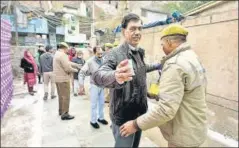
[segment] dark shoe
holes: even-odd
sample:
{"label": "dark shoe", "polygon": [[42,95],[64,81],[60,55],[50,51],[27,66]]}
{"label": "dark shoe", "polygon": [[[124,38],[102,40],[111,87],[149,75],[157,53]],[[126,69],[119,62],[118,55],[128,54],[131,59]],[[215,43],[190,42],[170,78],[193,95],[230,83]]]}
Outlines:
{"label": "dark shoe", "polygon": [[39,84],[42,84],[42,82],[39,82]]}
{"label": "dark shoe", "polygon": [[61,117],[62,113],[62,112],[59,108],[58,112]]}
{"label": "dark shoe", "polygon": [[98,123],[91,123],[90,121],[91,126],[96,129],[99,129],[100,127]]}
{"label": "dark shoe", "polygon": [[48,98],[48,93],[44,93],[46,94],[44,95],[43,100],[47,100]]}
{"label": "dark shoe", "polygon": [[107,125],[109,123],[104,119],[102,120],[98,119],[98,122],[103,123],[101,124]]}
{"label": "dark shoe", "polygon": [[61,114],[61,119],[64,120],[70,120],[74,119],[74,116],[72,116],[68,114],[63,114],[62,116]]}
{"label": "dark shoe", "polygon": [[60,117],[62,115],[62,111],[59,110],[58,112]]}
{"label": "dark shoe", "polygon": [[45,96],[44,95],[43,100],[47,100],[47,96]]}
{"label": "dark shoe", "polygon": [[36,93],[38,92],[34,90],[31,92]]}
{"label": "dark shoe", "polygon": [[34,96],[34,92],[29,92],[30,95]]}
{"label": "dark shoe", "polygon": [[53,99],[57,97],[54,95],[50,97],[52,98],[50,99]]}
{"label": "dark shoe", "polygon": [[78,96],[76,93],[74,95],[75,97]]}

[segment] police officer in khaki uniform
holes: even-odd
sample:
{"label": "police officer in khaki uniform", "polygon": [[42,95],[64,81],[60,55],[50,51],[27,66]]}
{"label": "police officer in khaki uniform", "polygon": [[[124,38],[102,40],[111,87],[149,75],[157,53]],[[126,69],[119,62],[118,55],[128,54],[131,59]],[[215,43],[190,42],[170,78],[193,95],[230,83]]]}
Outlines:
{"label": "police officer in khaki uniform", "polygon": [[59,115],[60,115],[62,120],[69,120],[74,119],[74,116],[73,116],[69,114],[70,98],[70,84],[71,76],[73,72],[78,72],[78,71],[81,67],[81,65],[74,63],[70,61],[69,60],[67,53],[69,48],[68,44],[64,42],[62,42],[59,44],[59,48],[56,52],[53,59],[53,72],[55,79],[57,90],[59,101]]}
{"label": "police officer in khaki uniform", "polygon": [[120,127],[121,136],[126,137],[139,130],[146,130],[158,126],[160,129],[164,137],[168,142],[169,147],[206,147],[207,131],[207,116],[206,118],[207,107],[205,98],[206,94],[206,87],[207,83],[206,78],[205,71],[198,57],[188,44],[186,42],[188,31],[180,25],[174,24],[165,28],[162,32],[162,36],[161,41],[163,50],[166,55],[162,60],[161,63],[163,67],[160,79],[160,85],[159,100],[156,107],[132,121],[126,123]]}
{"label": "police officer in khaki uniform", "polygon": [[[106,43],[104,46],[104,50],[105,48],[103,55],[104,56],[113,48],[113,44],[109,43]],[[109,89],[105,88],[104,90],[105,94],[104,92],[105,96],[105,103],[109,103],[110,100]]]}

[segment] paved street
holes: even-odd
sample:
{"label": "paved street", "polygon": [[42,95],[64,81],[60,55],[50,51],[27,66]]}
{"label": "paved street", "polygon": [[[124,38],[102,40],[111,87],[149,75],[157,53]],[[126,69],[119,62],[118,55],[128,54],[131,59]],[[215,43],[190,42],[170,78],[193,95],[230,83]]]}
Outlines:
{"label": "paved street", "polygon": [[[106,126],[100,124],[100,129],[94,129],[89,125],[90,117],[90,103],[87,97],[72,97],[70,105],[70,113],[75,116],[75,120],[66,121],[62,121],[58,113],[58,100],[56,99],[44,101],[42,100],[43,94],[43,85],[38,85],[37,87],[38,93],[33,97],[27,94],[21,94],[17,95],[13,98],[11,106],[5,115],[2,121],[1,128],[1,145],[4,147],[13,146],[28,147],[32,146],[55,147],[93,147],[91,146],[112,147],[114,144],[114,139],[110,128],[110,124]],[[155,147],[156,145],[146,137],[142,137],[140,147]],[[105,118],[109,121],[108,111],[109,109],[107,104],[105,107]],[[20,88],[24,91],[24,87]]]}

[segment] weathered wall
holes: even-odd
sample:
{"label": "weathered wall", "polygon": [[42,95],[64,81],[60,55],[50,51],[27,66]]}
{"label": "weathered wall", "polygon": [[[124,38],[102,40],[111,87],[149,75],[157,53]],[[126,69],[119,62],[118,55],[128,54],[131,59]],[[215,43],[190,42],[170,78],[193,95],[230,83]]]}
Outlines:
{"label": "weathered wall", "polygon": [[213,14],[211,13],[225,12],[229,10],[230,10],[238,9],[238,1],[225,1],[219,5],[217,5],[214,7],[210,9],[205,10],[202,12],[198,13],[199,16],[203,16]]}
{"label": "weathered wall", "polygon": [[[200,17],[184,21],[181,24],[187,28],[189,32],[188,41],[192,46],[192,48],[199,56],[206,70],[208,79],[207,96],[207,102],[209,110],[208,114],[209,120],[209,127],[213,130],[238,140],[238,69],[238,10],[233,10],[221,13],[214,13],[211,15]],[[160,38],[160,32],[165,26],[161,26],[143,30],[142,40],[140,44],[146,51],[146,61],[149,63],[158,62],[164,54],[161,47]],[[158,80],[158,75],[155,71],[151,74],[148,74],[148,83]],[[123,41],[123,37],[121,35],[121,42]]]}
{"label": "weathered wall", "polygon": [[34,55],[32,56],[35,56],[36,48],[35,46],[21,46],[15,47],[17,46],[11,46],[11,59],[13,74],[14,78],[23,78],[23,71],[20,67],[20,62],[22,57],[23,58],[24,51],[27,49],[29,49],[32,54]]}
{"label": "weathered wall", "polygon": [[185,21],[182,25],[188,28],[189,32],[188,40],[191,45],[200,58],[207,71],[208,84],[207,91],[207,101],[209,109],[209,127],[212,129],[235,139],[238,140],[238,73],[238,10],[234,10],[221,13],[215,13],[212,15],[204,17],[200,17],[193,20]]}

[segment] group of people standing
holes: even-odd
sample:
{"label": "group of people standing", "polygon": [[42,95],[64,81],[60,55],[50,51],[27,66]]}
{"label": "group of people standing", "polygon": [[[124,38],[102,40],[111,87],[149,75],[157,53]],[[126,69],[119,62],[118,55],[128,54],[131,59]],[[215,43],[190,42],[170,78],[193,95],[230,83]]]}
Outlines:
{"label": "group of people standing", "polygon": [[[70,92],[70,81],[74,72],[74,85],[80,88],[74,87],[74,95],[76,96],[84,89],[84,80],[86,76],[90,76],[90,85],[91,116],[90,123],[93,128],[100,128],[98,122],[107,125],[108,123],[104,117],[105,88],[109,88],[110,108],[110,116],[112,123],[112,130],[115,141],[115,147],[139,147],[142,130],[146,130],[155,127],[159,127],[164,137],[168,142],[169,147],[202,147],[206,146],[207,128],[207,117],[206,119],[207,106],[205,101],[207,81],[205,71],[199,59],[195,53],[187,43],[188,30],[177,24],[170,25],[163,29],[162,34],[160,39],[163,50],[166,56],[160,62],[153,64],[146,64],[144,60],[145,56],[145,50],[138,46],[142,36],[141,32],[143,23],[138,15],[131,13],[124,17],[121,24],[122,28],[122,34],[125,40],[123,43],[113,48],[112,44],[106,43],[104,48],[97,46],[93,48],[94,56],[85,62],[82,58],[83,54],[80,52],[76,52],[76,56],[70,60],[67,55],[69,47],[66,43],[61,43],[53,58],[53,81],[56,85],[59,99],[59,114],[62,120],[69,120],[75,118],[69,114]],[[147,84],[146,86],[147,72],[160,71],[159,85],[160,91],[158,95],[157,104],[152,110],[148,110],[147,95]],[[37,81],[33,79],[38,73],[37,65],[30,53],[26,51],[22,60],[21,65],[25,72],[24,79],[28,84],[29,92],[34,93],[33,86]],[[44,64],[47,61],[51,64],[51,60],[47,60],[50,56],[45,53],[40,57],[40,64]],[[49,73],[50,67],[44,65],[45,73],[44,80],[52,77]]]}
{"label": "group of people standing", "polygon": [[[51,99],[56,98],[55,92],[55,88],[57,88],[58,95],[59,101],[59,114],[62,120],[70,120],[74,118],[74,116],[70,115],[69,112],[71,85],[72,85],[74,96],[85,95],[84,84],[84,79],[86,75],[81,74],[85,72],[89,73],[87,69],[89,67],[92,69],[97,70],[102,63],[102,57],[103,53],[101,47],[99,52],[98,47],[93,48],[95,56],[91,59],[97,58],[97,63],[93,63],[93,68],[91,64],[93,60],[88,60],[87,64],[83,57],[83,52],[80,50],[75,50],[74,48],[70,48],[67,43],[63,42],[59,44],[57,52],[54,50],[52,46],[49,45],[44,48],[44,45],[39,45],[35,58],[34,58],[29,50],[25,50],[24,57],[21,61],[21,66],[24,70],[24,82],[28,83],[29,93],[32,95],[37,92],[33,90],[33,87],[36,83],[36,75],[39,79],[39,84],[41,84],[41,76],[43,76],[44,88],[44,95],[43,99],[47,101],[49,94],[49,84],[51,84]],[[90,92],[94,92],[90,95],[91,97],[92,115],[91,121],[93,128],[100,128],[96,126],[96,120],[92,119],[96,117],[97,105],[99,109],[100,115],[98,122],[105,124],[109,123],[103,118],[104,112],[103,113],[104,104],[104,89],[102,88],[102,93],[99,96],[97,90],[96,91],[93,87]],[[98,105],[98,95],[103,103]]]}
{"label": "group of people standing", "polygon": [[[27,50],[24,52],[24,56],[21,60],[21,62],[20,67],[24,69],[24,84],[26,84],[27,83],[29,94],[32,95],[37,92],[33,89],[35,84],[37,83],[36,77],[38,76],[38,83],[41,84],[44,80],[44,91],[45,93],[43,99],[46,100],[48,96],[48,86],[51,81],[51,97],[52,99],[56,98],[55,93],[55,82],[53,72],[53,67],[52,65],[53,61],[53,57],[54,51],[53,47],[49,45],[44,48],[44,46],[43,44],[39,44],[38,47],[35,57],[32,54],[30,50]],[[43,78],[43,80],[42,81],[42,76]]]}

